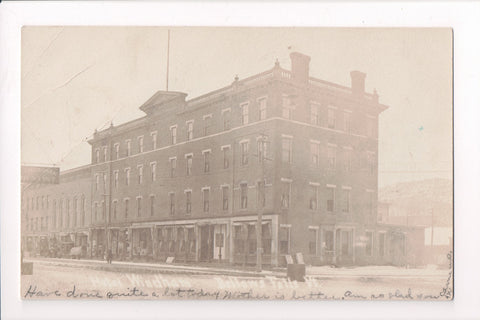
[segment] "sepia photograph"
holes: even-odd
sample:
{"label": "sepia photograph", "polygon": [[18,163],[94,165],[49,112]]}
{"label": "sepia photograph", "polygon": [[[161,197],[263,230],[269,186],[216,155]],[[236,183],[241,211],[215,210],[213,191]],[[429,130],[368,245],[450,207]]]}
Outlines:
{"label": "sepia photograph", "polygon": [[55,299],[60,300],[356,300],[449,301],[453,299],[453,32],[451,28],[210,27],[58,26],[24,26],[21,30],[21,154],[20,299],[27,300]]}

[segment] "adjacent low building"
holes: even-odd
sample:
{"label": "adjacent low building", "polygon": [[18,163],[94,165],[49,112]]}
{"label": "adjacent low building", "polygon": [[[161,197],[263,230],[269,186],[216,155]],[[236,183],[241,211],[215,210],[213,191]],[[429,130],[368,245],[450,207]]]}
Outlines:
{"label": "adjacent low building", "polygon": [[[110,249],[115,259],[137,259],[160,260],[172,257],[177,261],[197,262],[214,261],[236,264],[255,264],[257,248],[262,247],[263,264],[284,265],[286,255],[302,252],[307,263],[348,265],[357,264],[405,264],[408,250],[415,233],[401,227],[382,226],[377,223],[378,161],[378,115],[388,107],[380,103],[377,93],[365,93],[365,73],[351,71],[351,86],[347,87],[311,77],[309,73],[310,57],[296,52],[291,54],[291,70],[283,69],[277,61],[269,70],[242,80],[236,78],[230,85],[190,100],[184,92],[158,91],[140,107],[146,116],[95,133],[89,142],[92,148],[91,165],[60,173],[58,183],[48,184],[39,183],[24,187],[22,195],[22,232],[24,249],[33,251],[32,240],[41,237],[70,241],[76,246],[85,246],[85,256],[102,257],[106,249]],[[261,236],[256,235],[261,224]]]}

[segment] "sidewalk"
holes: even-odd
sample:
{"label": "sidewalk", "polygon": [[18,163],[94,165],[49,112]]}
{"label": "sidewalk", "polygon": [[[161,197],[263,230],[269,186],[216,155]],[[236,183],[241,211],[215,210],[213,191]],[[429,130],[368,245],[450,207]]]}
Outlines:
{"label": "sidewalk", "polygon": [[[163,273],[191,274],[202,275],[219,275],[253,277],[271,277],[286,278],[286,268],[264,269],[260,272],[256,272],[253,266],[244,268],[230,265],[220,266],[216,264],[191,265],[177,264],[139,262],[127,261],[113,261],[112,264],[108,264],[103,260],[52,258],[28,258],[23,261],[45,264],[64,266],[75,266],[100,270],[120,272]],[[444,269],[438,269],[434,267],[408,269],[399,267],[387,266],[371,266],[345,267],[337,268],[329,266],[306,266],[306,276],[314,278],[352,278],[373,277],[406,278],[447,277],[450,270]]]}
{"label": "sidewalk", "polygon": [[52,265],[71,266],[76,266],[88,268],[122,272],[155,272],[193,274],[213,275],[211,274],[220,275],[245,276],[258,277],[263,277],[267,276],[276,277],[286,277],[286,271],[278,270],[264,270],[257,272],[251,267],[243,268],[236,266],[226,265],[225,267],[216,265],[204,266],[173,264],[140,262],[126,261],[113,261],[112,264],[108,264],[103,260],[80,259],[50,258],[28,258],[23,261]]}

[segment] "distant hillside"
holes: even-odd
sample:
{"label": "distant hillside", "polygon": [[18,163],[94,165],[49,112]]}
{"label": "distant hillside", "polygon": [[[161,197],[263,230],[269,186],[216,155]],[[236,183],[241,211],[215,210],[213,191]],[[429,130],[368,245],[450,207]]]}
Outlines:
{"label": "distant hillside", "polygon": [[[378,200],[389,204],[389,217],[404,217],[409,216],[415,221],[414,217],[419,217],[418,221],[431,221],[431,218],[426,220],[426,216],[431,217],[433,211],[434,220],[434,224],[438,226],[451,226],[453,214],[453,185],[451,180],[445,179],[428,179],[428,180],[400,183],[379,189],[379,193]],[[425,219],[421,219],[422,215]]]}

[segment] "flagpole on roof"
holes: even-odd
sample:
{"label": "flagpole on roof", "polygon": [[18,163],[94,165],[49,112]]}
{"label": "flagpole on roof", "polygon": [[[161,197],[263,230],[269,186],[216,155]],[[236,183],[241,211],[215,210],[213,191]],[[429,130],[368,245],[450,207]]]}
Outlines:
{"label": "flagpole on roof", "polygon": [[166,75],[166,91],[168,91],[169,72],[169,55],[170,37],[170,29],[168,29],[167,49],[167,58]]}

